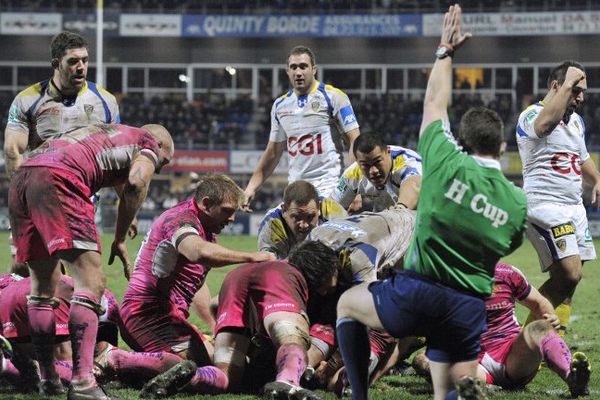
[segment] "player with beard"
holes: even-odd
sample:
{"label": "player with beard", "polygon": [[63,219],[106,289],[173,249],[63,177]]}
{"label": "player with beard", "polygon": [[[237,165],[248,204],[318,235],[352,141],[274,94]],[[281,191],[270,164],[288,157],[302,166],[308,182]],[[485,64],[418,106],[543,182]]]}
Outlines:
{"label": "player with beard", "polygon": [[540,293],[552,303],[561,322],[561,331],[564,335],[571,312],[571,299],[582,276],[582,265],[584,261],[596,259],[596,254],[582,199],[582,180],[592,186],[591,201],[596,204],[600,193],[600,175],[585,146],[585,122],[574,110],[583,103],[587,84],[584,66],[568,59],[553,69],[548,79],[548,92],[542,101],[530,106],[520,114],[516,131],[516,137],[523,166],[524,189],[527,196],[529,225],[526,233],[538,253],[542,271],[549,271],[549,278],[539,289]]}

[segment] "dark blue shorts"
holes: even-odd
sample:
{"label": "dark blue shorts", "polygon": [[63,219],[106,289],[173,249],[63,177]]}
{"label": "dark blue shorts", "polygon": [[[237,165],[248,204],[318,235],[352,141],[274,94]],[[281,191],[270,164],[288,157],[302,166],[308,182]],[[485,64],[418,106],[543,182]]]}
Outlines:
{"label": "dark blue shorts", "polygon": [[368,287],[373,296],[377,313],[386,331],[396,338],[411,336],[424,336],[427,340],[427,355],[432,361],[449,363],[476,360],[480,351],[480,336],[486,329],[485,303],[483,299],[464,293],[420,277],[416,274],[403,272],[382,281],[374,282]]}

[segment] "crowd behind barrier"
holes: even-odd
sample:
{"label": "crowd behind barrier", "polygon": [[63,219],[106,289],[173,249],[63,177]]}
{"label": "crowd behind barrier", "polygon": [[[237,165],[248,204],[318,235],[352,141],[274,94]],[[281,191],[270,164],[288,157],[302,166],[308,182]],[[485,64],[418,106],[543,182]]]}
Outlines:
{"label": "crowd behind barrier", "polygon": [[[148,121],[166,126],[172,134],[178,150],[263,150],[268,139],[270,127],[270,101],[262,101],[256,104],[249,98],[243,96],[229,102],[218,96],[199,98],[190,103],[176,97],[155,97],[145,100],[141,97],[131,94],[120,99],[121,117],[123,123],[138,127]],[[362,131],[380,131],[387,143],[416,149],[422,109],[422,98],[404,99],[399,95],[387,94],[382,96],[350,97]],[[449,113],[454,132],[458,129],[458,119],[469,107],[485,105],[497,111],[505,123],[506,136],[510,150],[516,150],[514,129],[518,113],[511,110],[520,110],[537,99],[526,94],[515,108],[512,104],[510,95],[497,95],[488,100],[478,93],[455,95]],[[586,142],[590,151],[597,151],[600,147],[600,94],[587,94],[584,107],[580,111],[586,124]],[[170,207],[178,201],[189,195],[189,191],[171,189],[170,180],[159,180],[154,182],[143,209],[160,211]],[[253,206],[256,211],[265,211],[281,200],[285,181],[266,182],[257,196]],[[6,127],[6,119],[14,94],[0,93],[0,119],[2,126]],[[0,207],[6,207],[8,183],[3,173],[0,182]],[[247,175],[236,176],[238,183],[244,188],[252,172],[249,168]],[[108,204],[113,204],[117,200],[110,194],[103,200]]]}
{"label": "crowd behind barrier", "polygon": [[[202,13],[252,13],[256,12],[285,13],[320,13],[409,12],[421,13],[428,12],[438,12],[447,8],[453,2],[448,0],[322,0],[315,1],[307,0],[249,0],[173,0],[169,1],[153,0],[104,0],[104,6],[106,10],[115,11],[185,13],[189,12]],[[588,10],[600,8],[600,4],[591,0],[513,0],[500,2],[493,0],[465,0],[460,3],[464,10],[475,12],[522,11],[550,11],[558,9],[567,10]],[[36,11],[43,10],[78,11],[95,9],[97,0],[3,0],[1,3],[3,11]]]}

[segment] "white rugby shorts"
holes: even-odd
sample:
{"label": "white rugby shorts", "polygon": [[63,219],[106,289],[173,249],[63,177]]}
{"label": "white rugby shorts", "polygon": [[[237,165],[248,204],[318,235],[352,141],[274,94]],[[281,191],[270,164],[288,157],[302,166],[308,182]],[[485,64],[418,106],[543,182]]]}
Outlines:
{"label": "white rugby shorts", "polygon": [[573,255],[579,255],[582,261],[597,259],[591,234],[589,230],[585,208],[582,204],[576,205],[569,205],[549,203],[529,204],[528,213],[528,219],[527,236],[535,248],[538,254],[542,271],[545,272],[554,262]]}

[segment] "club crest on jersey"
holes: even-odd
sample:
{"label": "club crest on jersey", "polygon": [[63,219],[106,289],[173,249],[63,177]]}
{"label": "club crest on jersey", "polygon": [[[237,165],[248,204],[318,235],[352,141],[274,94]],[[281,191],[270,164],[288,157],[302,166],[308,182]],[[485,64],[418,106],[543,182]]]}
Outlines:
{"label": "club crest on jersey", "polygon": [[313,112],[317,112],[320,106],[320,102],[317,100],[316,100],[311,103],[311,107]]}
{"label": "club crest on jersey", "polygon": [[557,248],[562,252],[564,252],[565,251],[567,246],[566,244],[566,240],[564,239],[560,239],[555,242]]}
{"label": "club crest on jersey", "polygon": [[[574,226],[570,223],[566,223],[551,228],[552,234],[555,239],[571,234],[575,234],[576,230]],[[557,241],[557,245],[558,247],[558,243]]]}
{"label": "club crest on jersey", "polygon": [[88,116],[92,114],[94,110],[94,106],[90,104],[84,104],[84,110],[85,112]]}
{"label": "club crest on jersey", "polygon": [[525,115],[524,119],[525,123],[531,123],[532,119],[537,115],[537,110],[531,110]]}

